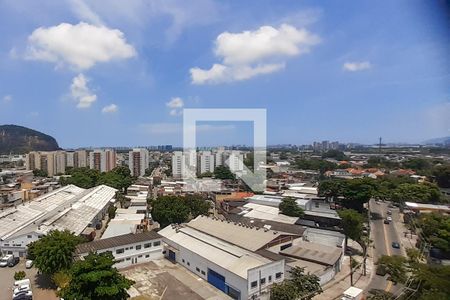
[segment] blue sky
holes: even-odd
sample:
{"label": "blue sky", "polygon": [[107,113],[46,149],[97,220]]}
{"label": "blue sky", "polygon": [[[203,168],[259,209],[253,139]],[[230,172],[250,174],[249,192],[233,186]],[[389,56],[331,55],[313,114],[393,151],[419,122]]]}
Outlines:
{"label": "blue sky", "polygon": [[[340,1],[219,1],[205,0],[191,1],[109,0],[107,5],[101,0],[72,0],[50,1],[0,0],[0,124],[18,124],[42,131],[56,137],[61,147],[108,146],[130,146],[168,144],[182,145],[182,108],[267,108],[267,139],[270,144],[286,143],[301,144],[324,139],[348,142],[375,143],[380,135],[387,142],[418,142],[431,138],[450,135],[450,43],[449,24],[445,22],[445,1],[405,1]],[[211,122],[203,126],[198,135],[200,145],[251,144],[253,127],[249,122]]]}

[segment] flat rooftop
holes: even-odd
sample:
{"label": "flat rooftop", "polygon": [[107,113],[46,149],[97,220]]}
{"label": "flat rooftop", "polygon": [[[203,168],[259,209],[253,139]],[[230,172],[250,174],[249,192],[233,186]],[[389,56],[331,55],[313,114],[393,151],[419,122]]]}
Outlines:
{"label": "flat rooftop", "polygon": [[254,218],[258,219],[275,221],[277,222],[291,224],[295,224],[298,219],[297,217],[292,217],[281,214],[277,207],[268,206],[252,203],[248,203],[243,206],[246,210],[242,213],[244,217],[250,218]]}

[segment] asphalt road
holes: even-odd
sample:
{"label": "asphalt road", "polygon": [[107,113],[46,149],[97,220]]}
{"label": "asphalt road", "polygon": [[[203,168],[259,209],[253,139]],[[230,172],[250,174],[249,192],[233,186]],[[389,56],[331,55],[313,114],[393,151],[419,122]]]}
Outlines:
{"label": "asphalt road", "polygon": [[[398,208],[388,208],[388,203],[381,202],[377,203],[373,200],[370,201],[371,223],[371,237],[374,243],[373,245],[374,251],[373,250],[374,263],[383,255],[405,255],[405,250],[402,245],[400,249],[393,248],[391,243],[396,242],[401,243],[395,224],[395,220],[399,221],[399,212]],[[373,289],[381,289],[395,294],[400,289],[400,285],[395,285],[386,279],[387,275],[383,277],[374,273],[371,281],[368,287],[368,290]],[[393,221],[389,224],[384,224],[384,220],[388,216],[386,211],[390,209],[392,212],[392,217]],[[376,265],[374,270],[376,270]]]}

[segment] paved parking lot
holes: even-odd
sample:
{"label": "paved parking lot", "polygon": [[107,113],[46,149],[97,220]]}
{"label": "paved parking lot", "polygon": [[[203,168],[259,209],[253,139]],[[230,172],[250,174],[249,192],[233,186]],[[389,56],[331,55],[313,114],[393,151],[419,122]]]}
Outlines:
{"label": "paved parking lot", "polygon": [[35,268],[27,269],[25,267],[25,260],[21,260],[19,264],[14,267],[8,267],[0,268],[0,300],[12,300],[12,286],[14,282],[14,273],[23,270],[26,274],[26,278],[30,279],[32,287],[33,295],[33,300],[55,300],[60,299],[55,295],[55,291],[50,287],[48,279],[41,275],[37,275],[37,271]]}
{"label": "paved parking lot", "polygon": [[181,266],[173,263],[165,259],[138,265],[121,270],[122,274],[136,282],[129,291],[130,296],[134,299],[145,300],[151,300],[155,299],[168,300],[179,299],[200,300],[204,299],[213,300],[217,300],[221,299],[226,300],[232,299],[202,279],[196,276]]}

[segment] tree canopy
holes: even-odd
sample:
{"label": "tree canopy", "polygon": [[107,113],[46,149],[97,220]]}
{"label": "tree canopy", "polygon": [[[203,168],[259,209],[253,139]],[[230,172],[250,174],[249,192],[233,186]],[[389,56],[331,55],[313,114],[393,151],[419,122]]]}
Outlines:
{"label": "tree canopy", "polygon": [[320,294],[322,291],[320,284],[320,279],[316,275],[312,274],[305,274],[304,268],[299,267],[295,267],[289,271],[289,278],[285,279],[282,283],[276,284],[273,285],[270,292],[270,300],[280,300],[303,299],[312,299],[316,295]]}
{"label": "tree canopy", "polygon": [[419,219],[417,225],[421,229],[423,234],[432,245],[432,246],[441,250],[446,253],[450,253],[450,217],[445,215],[434,213],[427,214],[422,214]]}
{"label": "tree canopy", "polygon": [[40,239],[34,242],[28,247],[28,251],[31,257],[33,257],[35,266],[43,273],[48,275],[52,275],[58,271],[67,270],[71,267],[73,260],[73,255],[76,245],[82,242],[84,240],[67,230],[61,231],[55,230],[51,231]]}
{"label": "tree canopy", "polygon": [[229,168],[225,166],[217,166],[214,171],[215,178],[224,180],[229,179],[235,179],[235,174],[233,174]]}
{"label": "tree canopy", "polygon": [[339,161],[346,160],[350,159],[342,152],[343,151],[337,150],[331,149],[333,150],[328,150],[328,151],[323,153],[322,156],[322,158],[332,158],[337,160]]}
{"label": "tree canopy", "polygon": [[210,203],[203,198],[197,195],[186,195],[185,197],[177,196],[162,196],[151,202],[152,210],[152,217],[163,227],[173,223],[183,223],[189,220],[189,218],[194,218],[200,215],[206,215],[210,207]]}
{"label": "tree canopy", "polygon": [[363,216],[355,210],[351,209],[345,209],[338,211],[338,213],[342,220],[342,226],[346,239],[346,245],[347,243],[347,238],[350,238],[358,243],[362,243],[363,228],[364,220]]}
{"label": "tree canopy", "polygon": [[129,289],[134,282],[126,278],[122,275],[113,267],[114,263],[114,256],[109,252],[98,254],[91,253],[84,258],[84,260],[80,260],[74,263],[70,271],[70,281],[66,287],[61,290],[60,294],[64,299],[73,300],[87,300],[91,299],[106,300],[123,300],[128,299],[127,289]]}
{"label": "tree canopy", "polygon": [[67,172],[70,177],[61,178],[61,184],[65,185],[69,184],[73,184],[83,188],[91,188],[101,184],[104,184],[120,190],[121,191],[125,191],[132,184],[134,180],[128,167],[123,166],[119,166],[108,172],[101,173],[97,170],[86,168],[73,168]]}
{"label": "tree canopy", "polygon": [[301,217],[305,214],[302,208],[298,206],[297,202],[296,202],[295,198],[287,197],[288,198],[283,198],[279,205],[279,209],[282,214],[293,217]]}

